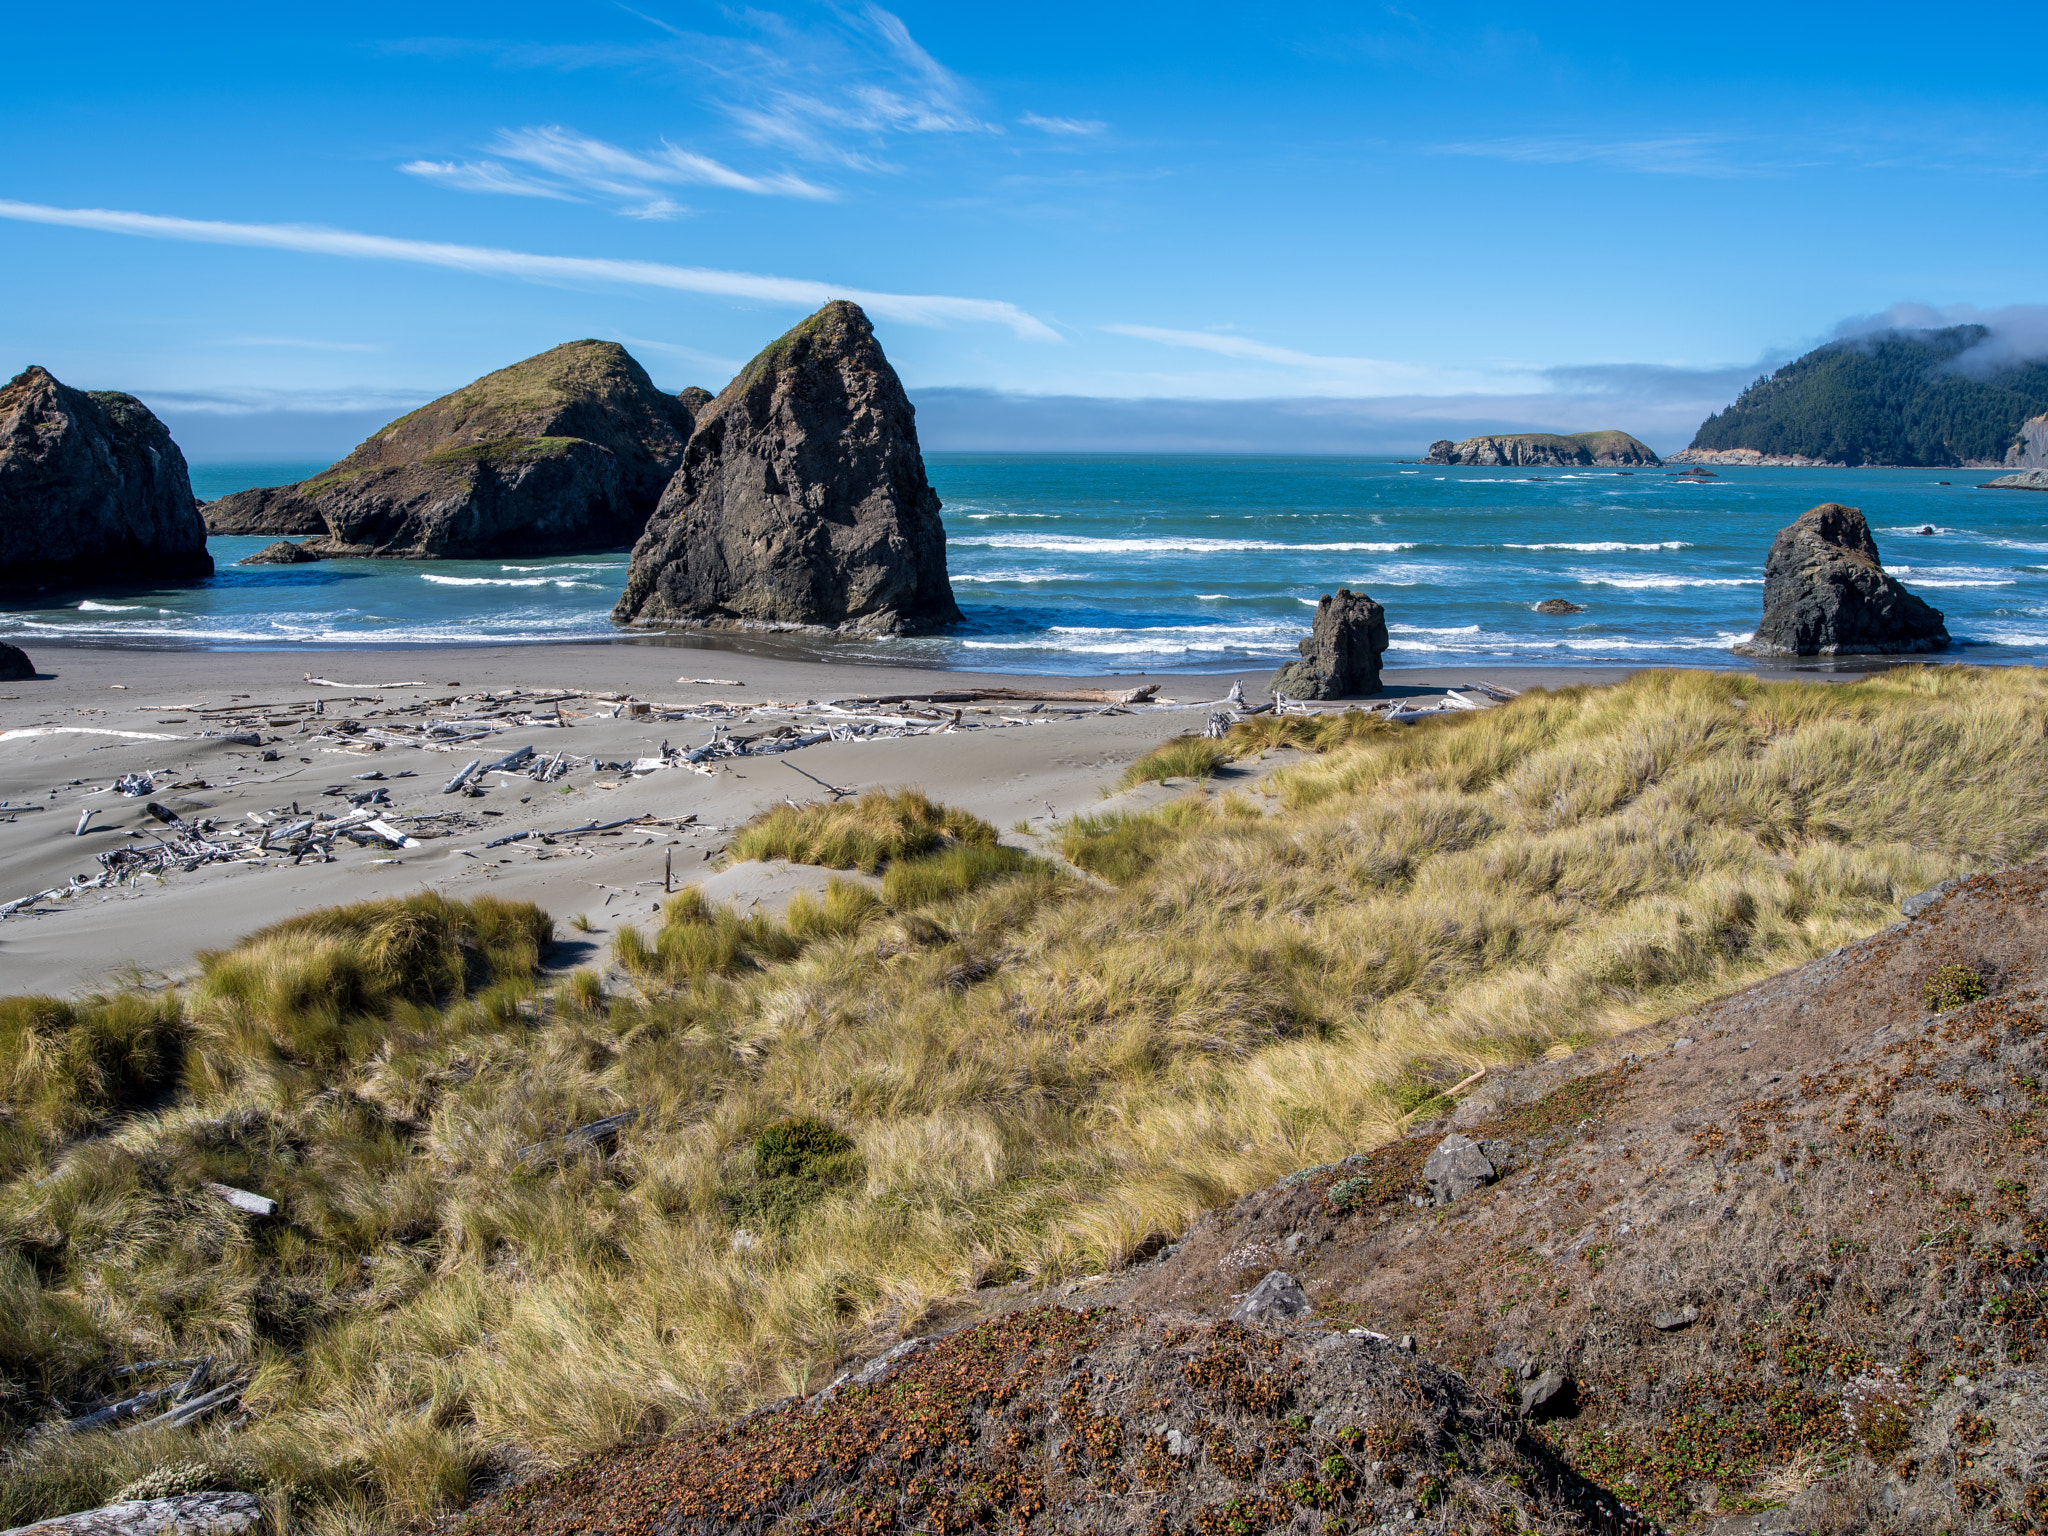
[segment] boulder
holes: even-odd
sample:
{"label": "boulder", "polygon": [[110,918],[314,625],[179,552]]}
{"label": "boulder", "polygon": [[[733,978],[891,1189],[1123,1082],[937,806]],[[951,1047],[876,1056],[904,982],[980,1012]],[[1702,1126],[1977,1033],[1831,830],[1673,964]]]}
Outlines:
{"label": "boulder", "polygon": [[443,558],[522,556],[621,546],[638,537],[680,459],[694,422],[687,401],[658,390],[638,363],[618,343],[586,340],[567,343],[476,381],[388,425],[320,474],[300,484],[243,491],[206,505],[207,527],[219,534],[312,536],[317,555]]}
{"label": "boulder", "polygon": [[0,682],[9,682],[31,680],[36,676],[35,666],[25,652],[10,644],[0,643]]}
{"label": "boulder", "polygon": [[1433,1203],[1438,1206],[1448,1205],[1495,1181],[1510,1155],[1509,1145],[1499,1141],[1477,1141],[1454,1132],[1443,1139],[1424,1162],[1423,1178],[1430,1190]]}
{"label": "boulder", "polygon": [[1310,1303],[1298,1281],[1286,1272],[1275,1270],[1264,1277],[1230,1314],[1231,1320],[1243,1323],[1289,1322],[1310,1312]]}
{"label": "boulder", "polygon": [[1649,447],[1625,432],[1606,430],[1563,435],[1544,433],[1481,435],[1454,444],[1445,439],[1434,442],[1422,463],[1451,465],[1538,467],[1603,466],[1657,466],[1663,462]]}
{"label": "boulder", "polygon": [[1517,1396],[1517,1412],[1523,1418],[1553,1418],[1568,1410],[1573,1398],[1571,1377],[1562,1368],[1552,1367],[1520,1387]]}
{"label": "boulder", "polygon": [[308,563],[317,561],[321,556],[305,544],[296,544],[288,540],[279,540],[237,562],[238,565]]}
{"label": "boulder", "polygon": [[1542,601],[1535,605],[1535,611],[1540,614],[1549,615],[1567,615],[1585,612],[1585,607],[1562,599],[1553,598]]}
{"label": "boulder", "polygon": [[1269,689],[1293,699],[1327,699],[1376,694],[1381,688],[1380,660],[1389,643],[1383,607],[1368,596],[1341,589],[1334,595],[1325,595],[1318,604],[1310,636],[1298,645],[1303,660],[1288,663],[1272,676]]}
{"label": "boulder", "polygon": [[927,482],[910,403],[858,305],[834,300],[767,348],[705,408],[675,476],[633,552],[624,593],[612,614],[617,623],[648,627],[800,627],[863,633],[906,633],[930,630],[961,619],[949,583],[939,500]]}
{"label": "boulder", "polygon": [[0,389],[0,585],[203,578],[213,570],[184,457],[160,421],[133,396],[111,391],[82,392],[63,385],[44,369],[33,365]]}
{"label": "boulder", "polygon": [[1828,502],[1812,509],[1778,534],[1766,560],[1763,617],[1752,638],[1734,647],[1736,653],[1764,658],[1874,654],[1909,654],[1936,651],[1950,644],[1942,615],[1884,572],[1866,521],[1858,509]]}

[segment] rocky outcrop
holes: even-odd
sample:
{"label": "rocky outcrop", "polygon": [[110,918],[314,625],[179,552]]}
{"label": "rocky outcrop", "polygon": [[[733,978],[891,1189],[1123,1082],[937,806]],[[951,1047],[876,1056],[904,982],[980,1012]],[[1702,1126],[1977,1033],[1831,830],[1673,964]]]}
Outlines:
{"label": "rocky outcrop", "polygon": [[1585,606],[1562,599],[1552,598],[1537,603],[1534,607],[1534,611],[1540,614],[1553,616],[1570,615],[1585,612]]}
{"label": "rocky outcrop", "polygon": [[1443,439],[1432,444],[1424,463],[1447,465],[1538,467],[1598,466],[1658,466],[1662,461],[1649,447],[1625,432],[1609,430],[1565,435],[1538,433],[1476,436],[1455,444]]}
{"label": "rocky outcrop", "polygon": [[1687,448],[1667,457],[1665,464],[1712,465],[1754,467],[1846,467],[1839,462],[1794,454],[1767,454],[1754,449],[1709,449]]}
{"label": "rocky outcrop", "polygon": [[0,643],[0,682],[9,682],[31,680],[36,676],[34,665],[24,651],[10,644]]}
{"label": "rocky outcrop", "polygon": [[133,396],[112,391],[88,392],[66,387],[41,367],[31,366],[0,389],[0,585],[203,577],[213,572],[184,457],[160,421]]}
{"label": "rocky outcrop", "polygon": [[682,462],[632,555],[626,588],[613,614],[615,622],[644,626],[794,626],[868,633],[925,631],[961,618],[949,584],[939,500],[926,479],[912,407],[859,306],[835,300],[764,350],[703,412]]}
{"label": "rocky outcrop", "polygon": [[295,544],[288,540],[279,540],[235,563],[240,565],[309,563],[317,561],[320,556],[304,544]]}
{"label": "rocky outcrop", "polygon": [[244,491],[207,505],[207,526],[219,534],[314,536],[316,554],[428,558],[529,555],[627,545],[639,535],[681,457],[694,423],[687,401],[658,390],[638,363],[617,343],[587,340],[568,343],[483,378],[388,425],[320,475],[296,485]]}
{"label": "rocky outcrop", "polygon": [[1875,544],[1861,511],[1833,502],[1816,506],[1778,534],[1765,563],[1764,616],[1752,638],[1734,648],[1740,654],[1762,657],[1832,656],[1850,654],[1909,654],[1936,651],[1950,644],[1942,614],[1911,593],[1882,569]]}
{"label": "rocky outcrop", "polygon": [[2004,462],[2007,467],[2019,469],[2048,469],[2048,413],[2031,418],[2023,423],[2012,446],[2007,451]]}
{"label": "rocky outcrop", "polygon": [[2029,469],[1996,478],[1983,484],[1978,488],[2048,491],[2048,469]]}
{"label": "rocky outcrop", "polygon": [[1380,659],[1389,644],[1383,607],[1368,596],[1341,589],[1334,596],[1326,595],[1319,602],[1310,637],[1299,643],[1302,659],[1283,666],[1270,681],[1270,690],[1292,699],[1333,699],[1377,693],[1381,686]]}

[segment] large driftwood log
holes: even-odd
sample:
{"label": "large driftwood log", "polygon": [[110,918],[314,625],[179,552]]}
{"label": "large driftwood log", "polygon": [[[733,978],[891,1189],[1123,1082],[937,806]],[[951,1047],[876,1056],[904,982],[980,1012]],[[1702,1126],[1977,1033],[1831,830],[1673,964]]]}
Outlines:
{"label": "large driftwood log", "polygon": [[163,1499],[113,1504],[2,1532],[0,1536],[238,1536],[255,1530],[262,1524],[262,1505],[254,1495],[238,1492],[208,1492]]}

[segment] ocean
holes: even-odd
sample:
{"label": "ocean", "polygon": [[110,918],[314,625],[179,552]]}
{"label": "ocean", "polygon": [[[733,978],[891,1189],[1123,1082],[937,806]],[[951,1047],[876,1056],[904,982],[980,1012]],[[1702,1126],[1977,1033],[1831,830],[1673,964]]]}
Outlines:
{"label": "ocean", "polygon": [[[938,666],[1050,674],[1267,668],[1293,655],[1320,594],[1347,586],[1384,604],[1392,642],[1385,664],[1726,665],[1760,616],[1762,563],[1775,531],[1812,505],[1833,499],[1863,508],[1889,570],[1946,614],[1957,660],[2048,662],[2048,495],[1974,489],[1995,471],[1718,469],[1712,479],[1679,478],[1675,472],[1450,468],[1351,458],[930,454],[927,470],[944,503],[951,577],[967,622],[940,636],[833,643],[832,654]],[[47,638],[116,646],[243,649],[409,646],[603,639],[620,635],[606,617],[625,579],[625,550],[492,561],[338,561],[292,567],[237,567],[263,539],[214,538],[217,573],[204,583],[42,593],[0,612],[0,637],[27,646]],[[324,464],[195,464],[194,489],[202,497],[308,477]],[[1552,617],[1534,611],[1548,597],[1583,605],[1584,613]]]}

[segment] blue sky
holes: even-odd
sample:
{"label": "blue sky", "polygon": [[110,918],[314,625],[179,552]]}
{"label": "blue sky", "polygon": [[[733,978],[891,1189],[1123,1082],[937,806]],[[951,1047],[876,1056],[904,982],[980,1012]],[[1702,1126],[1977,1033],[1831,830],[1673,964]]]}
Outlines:
{"label": "blue sky", "polygon": [[0,182],[0,364],[42,363],[73,384],[131,389],[159,408],[194,453],[337,453],[396,410],[572,336],[622,340],[664,385],[719,387],[746,358],[830,293],[861,297],[925,416],[928,446],[1065,446],[1091,418],[1134,446],[1413,448],[1460,425],[1623,426],[1668,449],[1760,369],[1900,302],[1993,316],[2031,336],[2048,293],[2048,117],[2037,72],[2018,65],[2038,20],[2018,7],[1639,7],[762,5],[556,0],[552,4],[28,8],[11,16],[1,105],[12,149]]}

